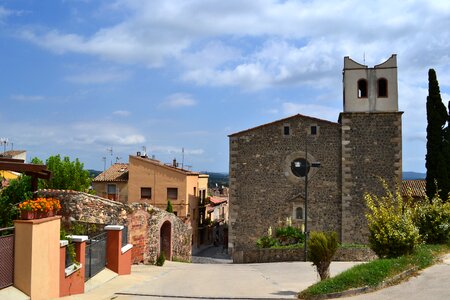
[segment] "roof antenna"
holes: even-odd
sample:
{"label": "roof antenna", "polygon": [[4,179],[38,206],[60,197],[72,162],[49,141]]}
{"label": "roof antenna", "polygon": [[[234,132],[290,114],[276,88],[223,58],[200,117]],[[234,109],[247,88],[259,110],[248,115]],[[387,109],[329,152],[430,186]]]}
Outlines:
{"label": "roof antenna", "polygon": [[364,66],[366,64],[365,60],[366,61],[365,55],[365,51],[364,50],[363,57],[363,62]]}
{"label": "roof antenna", "polygon": [[184,147],[182,147],[182,169],[184,169]]}

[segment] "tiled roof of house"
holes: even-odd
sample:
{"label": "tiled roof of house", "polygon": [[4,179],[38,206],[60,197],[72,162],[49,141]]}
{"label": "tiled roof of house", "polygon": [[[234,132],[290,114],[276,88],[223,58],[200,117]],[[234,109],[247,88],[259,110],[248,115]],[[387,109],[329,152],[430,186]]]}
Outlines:
{"label": "tiled roof of house", "polygon": [[424,198],[426,195],[426,181],[424,180],[403,180],[402,183],[401,189],[401,193],[405,196],[409,194],[413,197],[417,197]]}
{"label": "tiled roof of house", "polygon": [[12,158],[25,152],[27,151],[23,150],[8,150],[10,151],[6,151],[2,153],[0,153],[0,157]]}
{"label": "tiled roof of house", "polygon": [[218,205],[224,203],[228,201],[228,197],[210,197],[210,202],[214,205]]}
{"label": "tiled roof of house", "polygon": [[134,155],[130,155],[130,157],[140,160],[144,161],[147,163],[149,163],[163,168],[172,170],[177,172],[182,173],[186,175],[200,175],[200,173],[192,171],[191,171],[177,167],[174,166],[170,164],[165,164],[161,162],[158,160],[147,157],[136,156]]}
{"label": "tiled roof of house", "polygon": [[109,168],[94,178],[93,182],[127,182],[128,180],[128,164],[126,163],[115,163]]}

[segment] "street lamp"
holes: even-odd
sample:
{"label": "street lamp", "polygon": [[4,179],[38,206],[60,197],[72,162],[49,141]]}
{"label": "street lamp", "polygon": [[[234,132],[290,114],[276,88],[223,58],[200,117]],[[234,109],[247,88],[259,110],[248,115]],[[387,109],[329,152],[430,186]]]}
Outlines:
{"label": "street lamp", "polygon": [[308,172],[311,166],[312,167],[319,168],[320,166],[320,162],[313,162],[310,164],[307,159],[308,157],[308,139],[307,141],[308,134],[306,134],[305,139],[305,156],[306,160],[305,167],[305,187],[304,208],[304,219],[305,217],[304,224],[304,232],[305,236],[304,245],[304,260],[306,263],[307,259],[307,241],[309,233],[308,230],[307,214],[308,210],[307,211],[308,205]]}

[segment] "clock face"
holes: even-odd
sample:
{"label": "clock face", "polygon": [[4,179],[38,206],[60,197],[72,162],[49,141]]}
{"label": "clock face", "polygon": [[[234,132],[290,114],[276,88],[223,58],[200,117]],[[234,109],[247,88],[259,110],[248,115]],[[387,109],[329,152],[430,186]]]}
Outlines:
{"label": "clock face", "polygon": [[294,175],[298,177],[304,177],[306,174],[307,171],[308,173],[310,169],[310,165],[309,163],[306,159],[302,158],[295,158],[291,163],[291,170]]}

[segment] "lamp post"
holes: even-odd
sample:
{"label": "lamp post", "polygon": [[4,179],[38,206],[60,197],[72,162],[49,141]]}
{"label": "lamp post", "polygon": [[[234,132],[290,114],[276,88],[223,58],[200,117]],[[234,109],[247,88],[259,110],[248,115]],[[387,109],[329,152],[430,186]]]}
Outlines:
{"label": "lamp post", "polygon": [[309,234],[308,227],[307,216],[308,218],[308,176],[309,168],[312,167],[316,167],[316,168],[320,167],[320,162],[312,162],[311,165],[308,161],[308,133],[306,133],[305,140],[305,187],[304,208],[304,219],[305,217],[304,224],[304,232],[305,236],[304,245],[304,260],[306,263],[307,259],[307,242]]}

